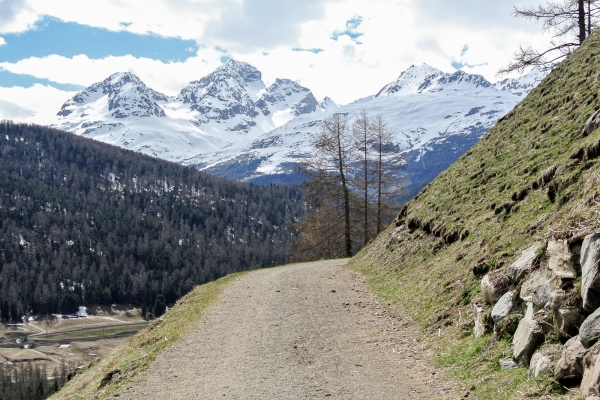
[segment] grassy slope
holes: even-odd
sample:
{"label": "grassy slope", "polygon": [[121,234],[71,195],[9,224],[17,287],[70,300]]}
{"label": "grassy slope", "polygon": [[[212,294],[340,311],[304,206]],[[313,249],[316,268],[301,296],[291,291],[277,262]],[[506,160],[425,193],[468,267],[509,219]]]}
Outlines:
{"label": "grassy slope", "polygon": [[[219,296],[240,273],[237,273],[198,287],[178,301],[172,309],[160,318],[154,321],[149,327],[127,342],[115,348],[95,361],[86,369],[82,373],[78,374],[50,399],[99,399],[113,396],[136,375],[147,368],[150,362],[160,353],[173,343],[183,339],[185,335],[198,327],[206,308],[217,300]],[[110,372],[119,370],[108,384],[99,390],[102,381]]]}
{"label": "grassy slope", "polygon": [[594,110],[600,108],[600,31],[596,31],[570,58],[562,63],[521,103],[491,130],[471,149],[408,204],[406,214],[397,222],[405,228],[397,232],[395,223],[373,243],[354,258],[351,265],[367,275],[376,291],[402,308],[421,324],[430,344],[438,349],[438,360],[469,386],[475,386],[475,395],[484,398],[521,398],[522,394],[548,391],[546,383],[527,381],[525,368],[510,372],[499,371],[497,358],[510,355],[510,342],[490,337],[477,341],[472,337],[470,301],[479,297],[480,280],[473,275],[472,267],[481,263],[493,268],[512,262],[524,248],[536,240],[546,238],[551,230],[557,236],[572,239],[600,229],[600,128],[587,137],[582,134],[583,127]]}

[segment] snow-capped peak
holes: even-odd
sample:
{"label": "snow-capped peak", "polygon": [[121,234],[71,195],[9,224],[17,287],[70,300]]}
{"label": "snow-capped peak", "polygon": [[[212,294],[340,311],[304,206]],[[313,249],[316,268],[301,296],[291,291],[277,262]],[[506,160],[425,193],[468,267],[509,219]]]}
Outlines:
{"label": "snow-capped peak", "polygon": [[339,105],[329,97],[326,96],[319,104],[319,108],[324,111],[332,109],[339,108]]}
{"label": "snow-capped peak", "polygon": [[426,64],[418,66],[413,65],[400,74],[400,76],[394,81],[382,88],[375,97],[395,95],[407,95],[420,93],[428,88],[439,78],[447,74]]}
{"label": "snow-capped peak", "polygon": [[493,85],[499,90],[508,91],[515,95],[523,97],[539,84],[548,73],[539,67],[534,67],[530,72],[519,78],[507,78]]}
{"label": "snow-capped peak", "polygon": [[[162,101],[167,101],[168,97],[147,87],[137,76],[129,72],[121,72],[113,74],[103,81],[95,84],[83,90],[65,103],[57,115],[61,117],[65,117],[83,107],[87,109],[102,108],[105,102],[108,106],[108,110],[113,117],[118,118],[125,118],[130,116],[141,117],[147,117],[152,116],[165,117],[164,110],[156,103]],[[106,101],[102,101],[98,104],[93,104],[106,97]]]}

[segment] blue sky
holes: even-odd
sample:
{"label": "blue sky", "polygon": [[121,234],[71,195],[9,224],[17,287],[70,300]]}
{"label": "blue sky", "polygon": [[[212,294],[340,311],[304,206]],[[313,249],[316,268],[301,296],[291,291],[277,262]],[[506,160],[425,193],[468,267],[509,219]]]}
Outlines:
{"label": "blue sky", "polygon": [[231,58],[251,63],[260,70],[266,83],[282,78],[293,79],[310,88],[318,98],[329,96],[340,104],[375,93],[411,65],[426,63],[449,73],[458,69],[481,74],[490,80],[496,80],[495,73],[522,44],[538,46],[549,40],[533,22],[515,20],[511,15],[512,6],[536,5],[540,0],[515,0],[508,2],[493,0],[371,0],[367,2],[358,0],[145,0],[84,2],[80,0],[0,0],[0,118],[9,118],[34,113],[37,122],[51,120],[63,102],[79,90],[104,79],[114,72],[127,71],[137,74],[149,87],[172,96],[190,81],[200,79]]}

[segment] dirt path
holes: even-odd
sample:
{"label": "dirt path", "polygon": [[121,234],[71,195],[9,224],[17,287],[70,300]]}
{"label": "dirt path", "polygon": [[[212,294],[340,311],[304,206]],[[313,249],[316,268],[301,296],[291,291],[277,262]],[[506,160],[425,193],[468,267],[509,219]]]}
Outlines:
{"label": "dirt path", "polygon": [[417,341],[418,330],[380,304],[369,292],[363,278],[345,267],[345,261],[328,261],[294,265],[252,272],[241,277],[226,291],[218,304],[210,308],[197,330],[183,342],[175,345],[158,357],[151,367],[121,394],[120,399],[299,399],[324,397],[342,399],[461,399],[466,393],[441,378],[428,361],[427,353]]}

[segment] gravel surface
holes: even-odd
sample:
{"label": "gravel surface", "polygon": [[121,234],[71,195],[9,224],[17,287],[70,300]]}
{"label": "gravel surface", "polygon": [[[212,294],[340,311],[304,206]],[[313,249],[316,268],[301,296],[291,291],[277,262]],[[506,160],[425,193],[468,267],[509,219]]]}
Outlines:
{"label": "gravel surface", "polygon": [[356,399],[456,399],[468,397],[468,392],[443,379],[429,363],[429,354],[416,339],[420,331],[375,298],[369,291],[362,276],[348,269],[344,260],[291,265],[256,271],[242,276],[224,293],[219,303],[211,307],[195,332],[160,355],[149,368],[121,393],[119,399],[294,399],[317,398]]}

